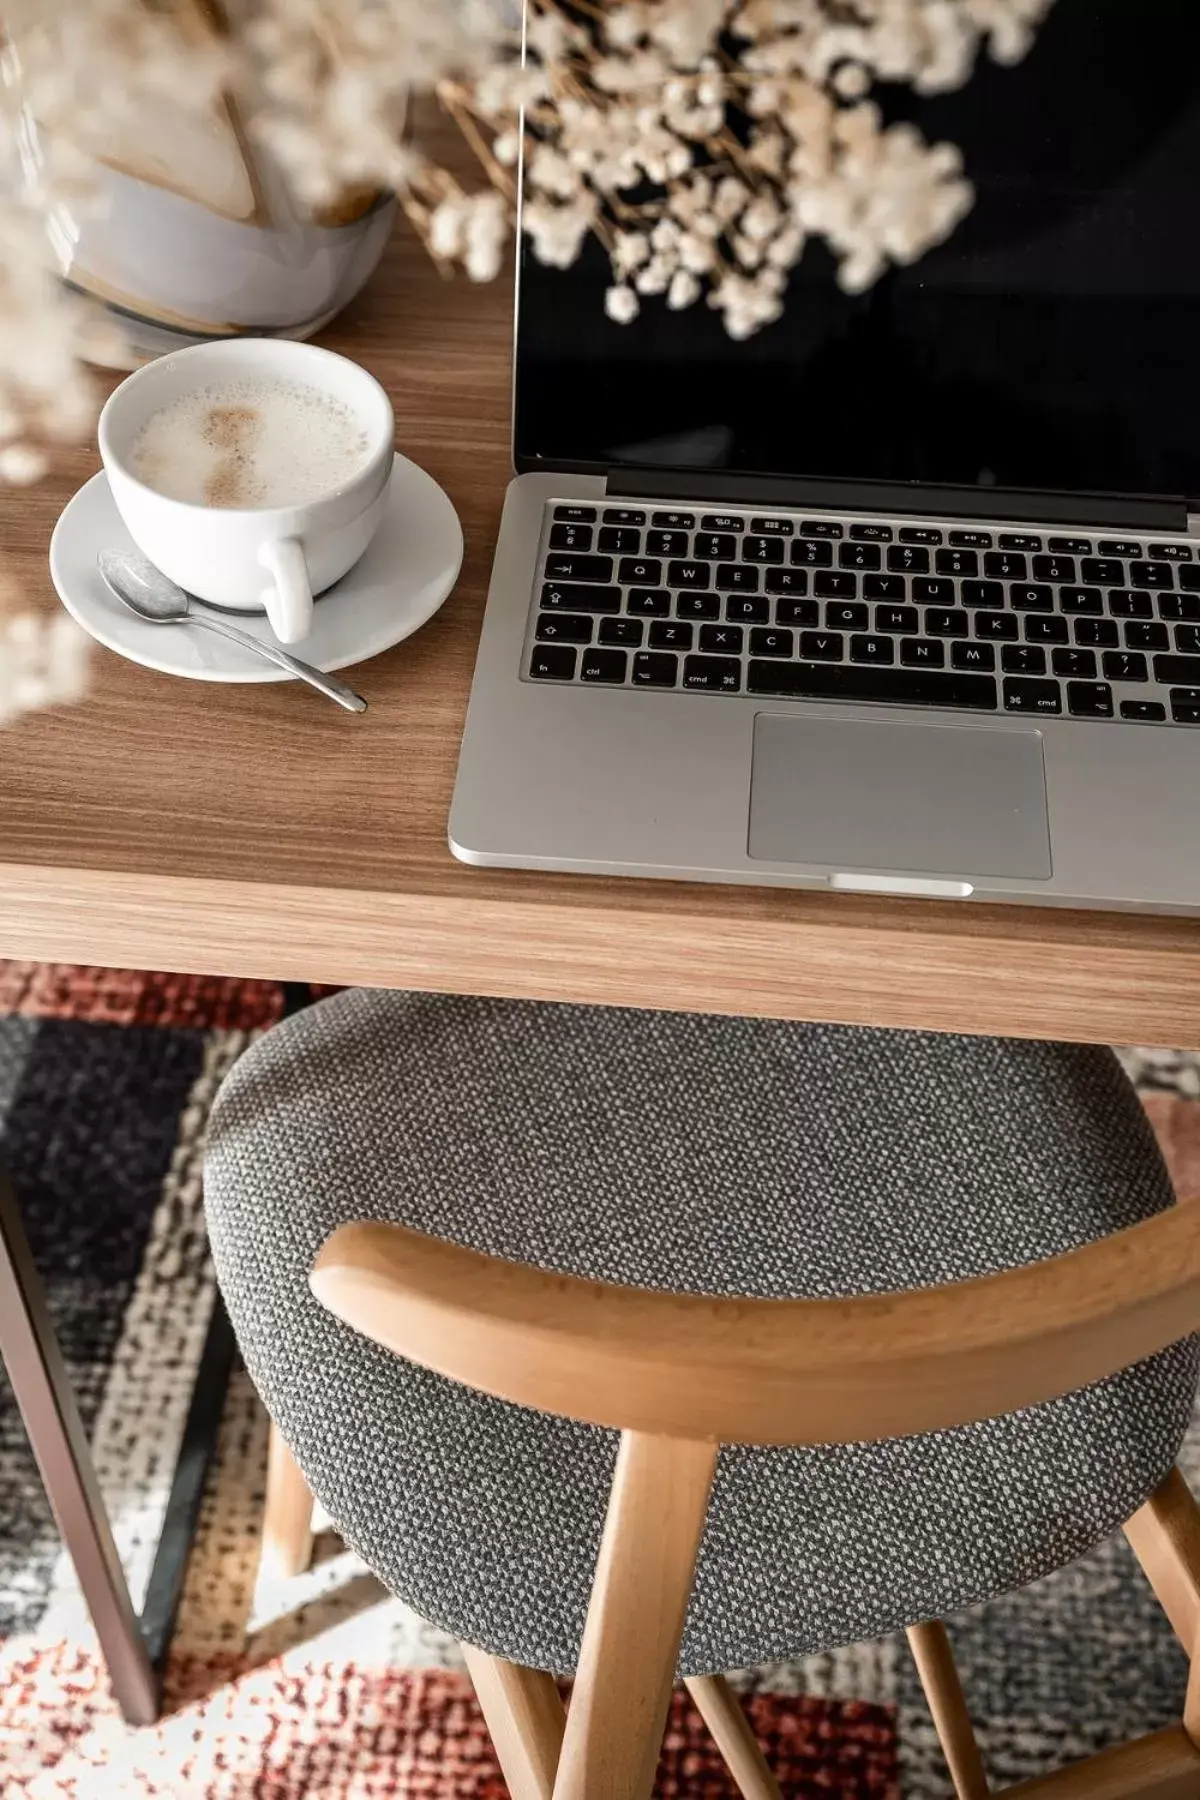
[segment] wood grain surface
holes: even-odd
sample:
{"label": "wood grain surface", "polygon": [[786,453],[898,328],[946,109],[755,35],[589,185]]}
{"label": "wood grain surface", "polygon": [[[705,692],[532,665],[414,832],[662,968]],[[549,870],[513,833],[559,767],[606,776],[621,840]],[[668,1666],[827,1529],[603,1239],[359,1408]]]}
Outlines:
{"label": "wood grain surface", "polygon": [[[346,716],[294,685],[216,686],[159,676],[96,648],[91,698],[80,707],[29,717],[0,736],[0,955],[267,977],[424,988],[1087,1039],[1200,1046],[1200,922],[1026,908],[939,905],[797,892],[475,870],[456,863],[446,847],[446,821],[487,577],[509,466],[511,286],[442,281],[403,229],[367,291],[321,340],[361,361],[387,386],[396,407],[398,446],[443,484],[461,515],[468,548],[459,587],[436,620],[414,638],[354,672],[371,705],[363,719]],[[46,567],[49,532],[68,495],[99,465],[94,449],[66,454],[53,478],[28,491],[0,490],[0,579],[38,609],[56,606]]]}

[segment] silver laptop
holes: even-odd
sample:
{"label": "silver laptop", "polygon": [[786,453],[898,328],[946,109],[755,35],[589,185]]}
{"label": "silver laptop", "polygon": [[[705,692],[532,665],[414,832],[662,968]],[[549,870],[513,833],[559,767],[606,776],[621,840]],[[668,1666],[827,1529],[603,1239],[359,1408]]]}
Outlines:
{"label": "silver laptop", "polygon": [[863,296],[844,296],[820,247],[810,248],[793,278],[784,319],[747,343],[731,344],[710,309],[670,314],[651,300],[631,327],[604,318],[605,259],[598,251],[565,276],[524,257],[519,283],[513,481],[504,507],[450,821],[451,848],[467,863],[908,895],[1200,912],[1200,239],[1189,224],[1200,187],[1200,8],[1155,0],[1163,28],[1136,32],[1103,0],[1059,0],[1033,52],[1017,70],[984,69],[967,91],[908,108],[928,137],[960,142],[978,194],[975,209],[948,243]]}

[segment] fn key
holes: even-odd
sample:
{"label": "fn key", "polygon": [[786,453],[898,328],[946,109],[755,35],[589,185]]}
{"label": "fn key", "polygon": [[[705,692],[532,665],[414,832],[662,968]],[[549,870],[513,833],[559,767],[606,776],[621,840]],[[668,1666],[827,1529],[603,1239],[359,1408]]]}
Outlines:
{"label": "fn key", "polygon": [[570,681],[575,674],[576,652],[572,646],[560,644],[538,644],[532,652],[529,673],[535,679]]}

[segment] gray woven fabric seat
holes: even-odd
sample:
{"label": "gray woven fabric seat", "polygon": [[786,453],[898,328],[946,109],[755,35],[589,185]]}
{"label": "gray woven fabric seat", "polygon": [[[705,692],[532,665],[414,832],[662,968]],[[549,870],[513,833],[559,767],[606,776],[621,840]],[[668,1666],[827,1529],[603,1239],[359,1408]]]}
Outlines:
{"label": "gray woven fabric seat", "polygon": [[[1109,1051],[1059,1045],[388,993],[345,992],[268,1033],[234,1068],[214,1112],[205,1180],[215,1267],[249,1371],[312,1488],[343,1534],[395,1593],[435,1624],[510,1660],[565,1673],[575,1666],[615,1452],[615,1436],[483,1397],[388,1354],[325,1313],[306,1280],[318,1247],[337,1225],[356,1218],[389,1219],[511,1259],[622,1283],[686,1291],[773,1296],[847,1295],[959,1280],[1059,1253],[1170,1206],[1170,1184],[1135,1095]],[[681,1653],[682,1673],[709,1672],[817,1650],[950,1613],[1067,1564],[1125,1521],[1174,1463],[1198,1380],[1196,1343],[1190,1340],[1081,1393],[977,1426],[864,1446],[722,1450]]]}

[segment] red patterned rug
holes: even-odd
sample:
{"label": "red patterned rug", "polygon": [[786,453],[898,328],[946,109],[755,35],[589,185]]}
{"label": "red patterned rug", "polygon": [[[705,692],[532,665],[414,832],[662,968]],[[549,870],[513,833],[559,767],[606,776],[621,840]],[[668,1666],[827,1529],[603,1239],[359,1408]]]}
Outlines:
{"label": "red patterned rug", "polygon": [[[257,1579],[266,1424],[247,1380],[235,1376],[166,1677],[166,1715],[156,1728],[130,1732],[117,1716],[7,1390],[0,1379],[0,1797],[94,1800],[502,1800],[505,1789],[454,1644],[398,1605],[330,1534],[319,1539],[314,1570],[292,1583]],[[11,1169],[78,1394],[135,1596],[146,1577],[212,1290],[203,1237],[199,1179],[204,1129],[216,1087],[252,1035],[282,1015],[285,990],[265,983],[0,962],[0,1149]],[[1010,1782],[1169,1719],[1182,1699],[1182,1663],[1116,1542],[1066,1574],[955,1624],[955,1638],[993,1775]],[[903,1643],[887,1640],[746,1675],[753,1724],[790,1800],[944,1800],[950,1792]],[[1200,1196],[1200,1060],[1162,1052],[1126,1054],[1183,1193]],[[691,1703],[676,1695],[657,1791],[694,1800],[735,1793]],[[1200,1474],[1200,1437],[1190,1456]]]}

